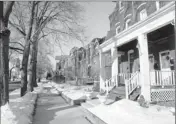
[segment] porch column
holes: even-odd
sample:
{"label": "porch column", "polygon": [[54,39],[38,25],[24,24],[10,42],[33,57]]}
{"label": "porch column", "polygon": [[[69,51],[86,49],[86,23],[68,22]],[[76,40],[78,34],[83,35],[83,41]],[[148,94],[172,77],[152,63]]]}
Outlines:
{"label": "porch column", "polygon": [[112,58],[111,62],[112,60],[112,65],[111,69],[112,73],[112,81],[116,83],[115,85],[118,86],[117,73],[118,75],[118,51],[116,47],[112,47],[114,48],[111,48],[111,60]]}
{"label": "porch column", "polygon": [[138,36],[139,50],[139,54],[140,68],[140,72],[141,74],[140,79],[141,83],[140,81],[141,85],[141,93],[144,97],[146,101],[151,101],[150,92],[150,82],[149,69],[149,65],[148,50],[148,42],[146,34],[141,34]]}
{"label": "porch column", "polygon": [[105,65],[104,55],[102,51],[100,50],[99,49],[99,54],[100,68],[100,91],[106,88],[104,86],[105,80],[105,69],[104,65]]}

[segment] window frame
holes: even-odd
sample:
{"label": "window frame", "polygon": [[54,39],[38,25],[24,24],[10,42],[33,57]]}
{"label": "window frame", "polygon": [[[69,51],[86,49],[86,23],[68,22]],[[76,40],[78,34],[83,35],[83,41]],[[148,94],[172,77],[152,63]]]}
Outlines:
{"label": "window frame", "polygon": [[116,29],[116,35],[120,33],[120,31],[118,31],[120,28],[120,26],[117,26]]}
{"label": "window frame", "polygon": [[131,19],[127,19],[125,22],[125,29],[128,29],[130,27],[129,24],[131,21]]}
{"label": "window frame", "polygon": [[159,10],[160,8],[160,1],[156,1],[156,10]]}
{"label": "window frame", "polygon": [[[146,9],[142,9],[140,12],[140,20],[145,20],[147,17],[147,10]],[[143,15],[145,12],[145,16]]]}

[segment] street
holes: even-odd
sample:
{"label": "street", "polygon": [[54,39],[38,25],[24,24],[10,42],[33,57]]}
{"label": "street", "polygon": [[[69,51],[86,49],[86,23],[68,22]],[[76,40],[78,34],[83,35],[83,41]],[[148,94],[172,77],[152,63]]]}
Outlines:
{"label": "street", "polygon": [[20,83],[9,83],[9,92],[10,92],[16,89],[20,88]]}
{"label": "street", "polygon": [[40,95],[39,93],[39,97],[37,102],[36,111],[34,117],[34,119],[33,124],[91,124],[89,121],[84,118],[84,114],[81,107],[79,106],[72,106],[66,103],[66,102],[61,96],[57,96],[59,95],[51,92],[51,90],[54,88],[48,87],[44,87],[44,89]]}

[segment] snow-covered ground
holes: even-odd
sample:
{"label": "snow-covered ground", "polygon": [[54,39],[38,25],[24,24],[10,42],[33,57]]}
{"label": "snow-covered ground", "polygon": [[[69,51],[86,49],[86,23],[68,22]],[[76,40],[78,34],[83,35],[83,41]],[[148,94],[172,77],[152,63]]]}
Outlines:
{"label": "snow-covered ground", "polygon": [[37,94],[42,91],[42,84],[40,83],[38,83],[38,87],[33,90],[35,91],[26,94],[25,96],[21,97],[20,96],[20,89],[13,91],[9,94],[10,99],[9,100],[9,104],[7,104],[1,107],[1,124],[31,124],[32,122],[34,107],[37,98]]}
{"label": "snow-covered ground", "polygon": [[[92,90],[91,92],[92,86],[77,86],[71,85],[67,83],[61,84],[57,84],[53,82],[51,82],[47,83],[54,87],[60,92],[62,92],[62,94],[72,99],[73,100],[83,99],[87,99],[90,95],[91,94],[93,94],[92,97],[93,95],[96,96],[96,94],[95,92],[94,94]],[[89,89],[91,90],[88,90]]]}
{"label": "snow-covered ground", "polygon": [[155,105],[148,107],[150,108],[144,108],[140,107],[138,103],[130,100],[124,99],[121,100],[116,102],[110,105],[107,105],[101,104],[91,108],[88,108],[89,111],[101,119],[105,122],[109,124],[118,124],[116,123],[123,124],[163,124],[174,124],[175,122],[175,116],[170,112],[170,108]]}

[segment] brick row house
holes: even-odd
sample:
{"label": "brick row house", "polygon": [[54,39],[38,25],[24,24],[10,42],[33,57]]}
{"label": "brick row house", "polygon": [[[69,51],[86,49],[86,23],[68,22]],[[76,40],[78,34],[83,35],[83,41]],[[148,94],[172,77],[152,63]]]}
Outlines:
{"label": "brick row house", "polygon": [[[168,1],[117,1],[115,9],[109,17],[110,23],[110,31],[107,32],[106,40],[99,47],[100,71],[100,89],[109,92],[116,87],[116,91],[124,91],[124,95],[123,93],[115,94],[123,98],[130,98],[133,94],[138,95],[142,94],[147,101],[163,101],[174,100],[175,96],[175,91],[174,87],[175,83],[175,75],[174,64],[175,56],[174,23],[175,13],[174,2]],[[106,61],[108,56],[111,61],[108,65]],[[137,91],[138,88],[140,92],[135,94]]]}
{"label": "brick row house", "polygon": [[[61,74],[65,76],[66,80],[75,80],[79,81],[77,83],[79,84],[92,83],[95,81],[99,81],[100,67],[99,57],[99,53],[98,48],[99,50],[99,45],[104,42],[105,38],[94,38],[90,43],[83,47],[77,48],[79,47],[74,47],[70,50],[70,54],[66,57],[60,61],[57,61],[56,64],[56,68],[57,72],[61,72]],[[60,57],[58,58],[62,58],[64,57]],[[109,68],[109,72],[111,71]],[[109,76],[110,78],[110,75]]]}

